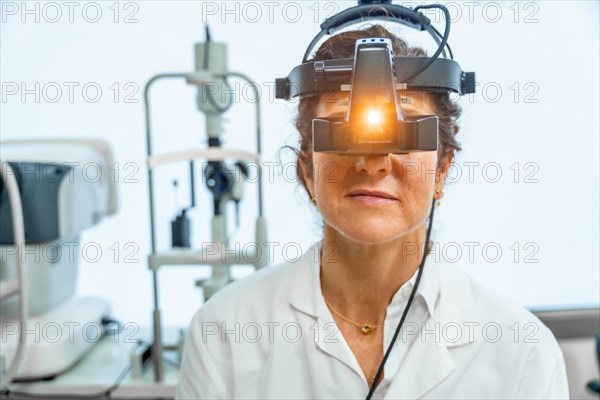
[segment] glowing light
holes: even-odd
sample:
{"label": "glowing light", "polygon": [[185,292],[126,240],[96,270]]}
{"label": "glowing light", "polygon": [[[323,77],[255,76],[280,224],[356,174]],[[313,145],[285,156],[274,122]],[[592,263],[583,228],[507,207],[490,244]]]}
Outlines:
{"label": "glowing light", "polygon": [[380,112],[378,111],[369,111],[367,115],[367,119],[369,123],[370,124],[374,125],[375,124],[379,124],[381,121],[382,117]]}

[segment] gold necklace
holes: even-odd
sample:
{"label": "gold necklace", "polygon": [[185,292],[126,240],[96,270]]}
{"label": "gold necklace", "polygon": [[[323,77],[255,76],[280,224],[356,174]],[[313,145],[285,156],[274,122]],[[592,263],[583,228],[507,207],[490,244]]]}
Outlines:
{"label": "gold necklace", "polygon": [[323,297],[324,299],[329,308],[337,315],[348,322],[352,323],[354,325],[358,326],[361,330],[363,334],[367,335],[369,334],[377,328],[385,326],[383,324],[379,325],[376,325],[364,323],[359,323],[351,320],[344,316],[338,312],[332,307],[324,296]]}
{"label": "gold necklace", "polygon": [[[371,333],[375,329],[384,325],[378,325],[364,324],[358,323],[349,319],[342,315],[333,308],[324,296],[323,297],[329,308],[336,314],[343,319],[361,328],[362,333],[366,335]],[[367,380],[368,385],[369,389],[373,384],[375,379],[376,373],[372,378]]]}

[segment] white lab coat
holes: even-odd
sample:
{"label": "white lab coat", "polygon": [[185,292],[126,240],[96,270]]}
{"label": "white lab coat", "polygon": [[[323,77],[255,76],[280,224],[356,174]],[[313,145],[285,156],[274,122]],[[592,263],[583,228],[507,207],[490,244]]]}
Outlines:
{"label": "white lab coat", "polygon": [[[221,290],[194,314],[186,340],[176,399],[270,398],[285,399],[364,399],[368,392],[367,382],[357,361],[324,302],[319,279],[320,242],[315,244],[296,261],[268,267]],[[386,364],[384,377],[373,398],[398,399],[562,399],[569,397],[564,358],[552,332],[526,309],[487,290],[454,265],[438,263],[429,255],[418,290],[400,335]],[[384,347],[388,347],[416,278],[416,274],[395,293],[388,308],[384,324]]]}

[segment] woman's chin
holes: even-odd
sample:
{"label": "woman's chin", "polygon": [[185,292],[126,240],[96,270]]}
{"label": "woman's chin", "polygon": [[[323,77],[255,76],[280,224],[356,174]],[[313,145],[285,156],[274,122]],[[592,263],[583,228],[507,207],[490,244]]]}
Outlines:
{"label": "woman's chin", "polygon": [[379,221],[371,219],[367,221],[354,221],[351,226],[346,226],[346,224],[336,227],[336,230],[349,239],[355,242],[363,244],[369,244],[373,245],[386,243],[398,238],[408,231],[401,226],[398,222],[392,223],[393,219]]}

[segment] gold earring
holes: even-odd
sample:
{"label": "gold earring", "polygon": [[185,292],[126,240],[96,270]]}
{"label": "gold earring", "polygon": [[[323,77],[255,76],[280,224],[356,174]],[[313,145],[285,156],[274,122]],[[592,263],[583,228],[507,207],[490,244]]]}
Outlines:
{"label": "gold earring", "polygon": [[438,199],[437,204],[438,208],[441,204],[440,200],[444,197],[444,193],[443,190],[439,189],[436,189],[435,193],[439,196]]}
{"label": "gold earring", "polygon": [[317,203],[316,202],[316,198],[314,195],[311,199],[314,206],[315,204],[315,207]]}

